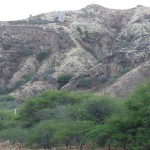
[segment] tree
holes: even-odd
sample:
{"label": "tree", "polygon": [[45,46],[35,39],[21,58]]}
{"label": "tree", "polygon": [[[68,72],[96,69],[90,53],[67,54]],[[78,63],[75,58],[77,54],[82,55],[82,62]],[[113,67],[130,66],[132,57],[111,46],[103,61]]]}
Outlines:
{"label": "tree", "polygon": [[72,75],[70,74],[63,74],[59,76],[58,79],[59,86],[60,88],[69,82],[72,77]]}
{"label": "tree", "polygon": [[130,96],[128,98],[125,104],[126,110],[123,114],[116,116],[112,116],[108,121],[109,129],[109,135],[110,133],[112,140],[113,138],[115,142],[112,144],[117,144],[117,146],[121,147],[125,150],[146,150],[150,149],[150,102],[150,82],[143,84],[136,89],[134,93]]}
{"label": "tree", "polygon": [[0,131],[8,128],[16,127],[18,124],[18,123],[15,117],[17,117],[13,114],[11,113],[13,112],[5,111],[0,111]]}
{"label": "tree", "polygon": [[14,128],[8,128],[10,129],[6,129],[0,132],[0,139],[5,141],[9,140],[11,144],[13,144],[17,143],[21,144],[22,147],[24,142],[25,142],[26,136],[28,132],[26,129]]}
{"label": "tree", "polygon": [[36,148],[42,148],[47,149],[47,148],[51,150],[55,143],[53,136],[56,129],[54,128],[56,128],[56,124],[54,122],[50,121],[46,120],[48,121],[44,121],[36,125],[32,128],[29,130],[28,135],[26,140],[26,144],[27,146],[33,148],[31,147]]}
{"label": "tree", "polygon": [[82,106],[85,110],[85,111],[87,118],[85,118],[93,121],[98,124],[104,124],[104,123],[106,119],[106,118],[110,117],[113,113],[120,113],[121,109],[123,109],[122,104],[120,102],[109,97],[103,97],[95,96],[91,96],[91,97],[83,102]]}
{"label": "tree", "polygon": [[98,146],[103,147],[108,146],[108,150],[112,149],[111,148],[111,137],[108,131],[108,129],[109,129],[107,125],[96,125],[87,135],[86,139],[87,143],[90,143],[91,147],[95,148],[96,147],[100,147]]}
{"label": "tree", "polygon": [[40,121],[41,121],[42,117],[42,116],[43,115],[39,116],[40,109],[42,113],[43,108],[44,109],[53,109],[59,106],[72,105],[77,104],[85,97],[87,97],[88,96],[83,94],[77,93],[70,93],[66,91],[48,91],[38,96],[32,97],[28,99],[26,99],[20,108],[19,111],[20,120],[22,120],[24,125],[22,126],[26,127],[30,127],[34,125],[36,123]]}
{"label": "tree", "polygon": [[47,52],[43,51],[41,53],[40,51],[37,55],[37,59],[40,63],[41,62],[45,59],[48,54]]}
{"label": "tree", "polygon": [[82,150],[84,145],[86,142],[86,136],[88,132],[92,129],[93,129],[94,125],[93,122],[89,121],[79,121],[77,120],[75,121],[63,123],[58,126],[59,130],[56,131],[55,135],[55,139],[61,143],[66,145],[67,146],[75,146],[79,147],[80,150]]}
{"label": "tree", "polygon": [[143,84],[137,88],[133,94],[134,95],[131,95],[126,103],[126,106],[128,110],[127,114],[131,125],[128,131],[129,131],[130,137],[132,139],[132,143],[129,146],[129,148],[134,149],[150,149],[150,111],[150,82]]}

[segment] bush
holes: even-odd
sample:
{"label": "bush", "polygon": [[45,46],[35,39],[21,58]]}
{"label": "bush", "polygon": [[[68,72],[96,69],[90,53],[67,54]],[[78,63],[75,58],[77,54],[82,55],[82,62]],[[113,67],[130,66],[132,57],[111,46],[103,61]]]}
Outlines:
{"label": "bush", "polygon": [[46,24],[50,23],[50,21],[41,19],[42,18],[34,17],[35,18],[31,17],[31,19],[30,17],[28,23],[32,25],[34,25],[38,24],[39,25]]}
{"label": "bush", "polygon": [[34,72],[30,71],[32,72],[30,72],[27,74],[22,76],[22,79],[26,80],[24,81],[29,81],[34,74]]}
{"label": "bush", "polygon": [[150,14],[145,14],[144,17],[146,19],[150,19]]}
{"label": "bush", "polygon": [[4,140],[5,141],[9,140],[11,144],[13,144],[18,143],[23,144],[23,143],[25,140],[26,135],[28,131],[24,129],[14,128],[10,128],[5,130],[4,130],[0,132],[0,139]]}
{"label": "bush", "polygon": [[[44,71],[43,75],[43,79],[48,80],[49,75],[54,73],[55,72],[55,68],[53,67],[51,68],[49,68]],[[52,77],[51,79],[53,79]]]}
{"label": "bush", "polygon": [[0,102],[4,102],[13,101],[15,100],[15,97],[8,95],[0,95]]}
{"label": "bush", "polygon": [[87,29],[84,33],[86,38],[88,39],[90,36],[90,34],[88,30]]}
{"label": "bush", "polygon": [[29,130],[28,134],[28,138],[26,140],[26,145],[29,147],[33,147],[34,144],[34,148],[38,148],[51,149],[53,146],[55,142],[53,136],[55,131],[56,125],[56,124],[51,121],[47,121],[49,120],[45,121],[44,121],[36,125],[30,130]]}
{"label": "bush", "polygon": [[37,60],[41,62],[42,61],[45,59],[48,53],[43,51],[44,52],[39,52],[37,55]]}
{"label": "bush", "polygon": [[17,126],[17,123],[15,119],[15,114],[9,111],[3,110],[1,110],[0,113],[0,131],[4,129],[5,129]]}
{"label": "bush", "polygon": [[28,46],[23,46],[20,53],[22,56],[29,56],[33,54],[33,52],[32,47]]}
{"label": "bush", "polygon": [[119,147],[124,149],[135,150],[146,150],[150,149],[150,123],[150,82],[148,82],[148,83],[140,85],[127,99],[125,103],[125,110],[123,113],[112,116],[108,119],[107,124],[108,128],[106,134],[107,132],[109,136],[112,141],[112,146],[113,144]]}
{"label": "bush", "polygon": [[60,88],[68,83],[73,76],[70,74],[63,74],[58,77],[58,81]]}
{"label": "bush", "polygon": [[79,79],[76,85],[77,88],[90,88],[92,83],[90,79],[82,78],[80,79]]}
{"label": "bush", "polygon": [[135,20],[135,23],[141,23],[142,22],[142,18],[137,18],[139,19]]}
{"label": "bush", "polygon": [[6,88],[0,86],[0,94],[6,94],[8,91]]}
{"label": "bush", "polygon": [[122,112],[120,111],[121,107],[123,110],[122,103],[118,102],[118,101],[106,96],[104,97],[92,96],[88,99],[84,101],[83,102],[83,106],[85,110],[87,116],[86,120],[87,119],[91,120],[98,124],[104,124],[104,123],[106,119],[107,118],[113,114],[113,113],[116,114]]}
{"label": "bush", "polygon": [[14,108],[16,107],[16,104],[15,97],[14,97],[10,95],[0,95],[0,110],[7,110],[12,111],[13,110],[14,112]]}
{"label": "bush", "polygon": [[24,126],[29,127],[33,125],[35,123],[39,121],[42,115],[39,117],[37,117],[39,110],[46,109],[53,109],[57,107],[57,106],[72,105],[76,104],[80,102],[84,96],[85,95],[74,93],[69,93],[65,91],[48,91],[36,97],[28,98],[30,99],[25,100],[21,108],[19,113],[22,121],[23,119],[24,121]]}
{"label": "bush", "polygon": [[16,109],[16,101],[3,101],[5,102],[0,102],[0,110],[7,110],[15,112],[14,111],[15,107]]}
{"label": "bush", "polygon": [[77,31],[81,34],[79,35],[83,35],[82,29],[78,26],[77,27]]}
{"label": "bush", "polygon": [[2,46],[4,50],[8,50],[12,47],[11,44],[7,43],[3,43]]}
{"label": "bush", "polygon": [[88,132],[92,129],[93,129],[94,125],[93,122],[89,121],[84,121],[86,120],[81,121],[77,120],[76,121],[72,121],[68,123],[68,122],[63,123],[59,123],[59,125],[57,125],[56,131],[54,135],[55,139],[60,143],[62,143],[66,146],[77,145],[78,148],[79,146],[81,150],[82,150],[84,145],[86,142],[86,136]]}
{"label": "bush", "polygon": [[53,66],[52,68],[48,68],[47,71],[46,69],[44,73],[47,74],[51,74],[55,72],[55,68]]}

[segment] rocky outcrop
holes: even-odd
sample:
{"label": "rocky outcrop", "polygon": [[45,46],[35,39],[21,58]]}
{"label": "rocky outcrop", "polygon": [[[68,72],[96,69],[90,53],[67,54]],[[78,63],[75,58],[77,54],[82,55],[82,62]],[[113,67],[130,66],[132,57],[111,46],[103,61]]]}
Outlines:
{"label": "rocky outcrop", "polygon": [[150,69],[149,71],[150,66],[150,62],[148,62],[144,64],[140,66],[139,66],[136,68],[127,73],[118,79],[115,83],[108,87],[98,92],[100,94],[109,96],[108,95],[115,97],[123,98],[133,92],[134,88],[139,85],[143,83],[144,82],[146,82],[149,78],[150,80]]}
{"label": "rocky outcrop", "polygon": [[[108,9],[94,4],[77,11],[55,12],[37,15],[24,20],[5,22],[0,22],[0,90],[1,94],[6,92],[16,96],[18,100],[27,97],[25,96],[35,95],[47,89],[58,89],[60,88],[58,80],[61,75],[70,75],[71,79],[65,83],[65,85],[61,88],[66,88],[70,90],[76,90],[93,91],[99,93],[110,93],[114,96],[122,97],[129,93],[130,90],[126,91],[126,89],[133,89],[137,84],[142,82],[146,78],[145,73],[148,73],[140,66],[149,61],[150,55],[150,7],[138,6],[136,8],[125,10],[120,10]],[[134,83],[130,82],[132,76],[137,76],[137,80]]]}

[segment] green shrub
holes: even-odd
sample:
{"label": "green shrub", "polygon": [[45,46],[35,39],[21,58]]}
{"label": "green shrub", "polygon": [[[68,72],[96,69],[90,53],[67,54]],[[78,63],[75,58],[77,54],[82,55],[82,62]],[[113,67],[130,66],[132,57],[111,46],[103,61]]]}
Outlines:
{"label": "green shrub", "polygon": [[[83,99],[84,95],[76,93],[71,93],[64,91],[48,91],[36,97],[28,98],[30,99],[25,100],[21,108],[19,113],[21,117],[21,120],[24,120],[24,126],[29,127],[33,125],[35,123],[39,121],[42,116],[42,113],[40,117],[36,117],[39,115],[39,110],[46,109],[52,109],[57,107],[57,106],[71,105],[79,103],[82,99]],[[49,114],[48,115],[49,117]]]}
{"label": "green shrub", "polygon": [[70,74],[63,74],[58,77],[58,81],[60,88],[68,83],[73,76]]}
{"label": "green shrub", "polygon": [[22,79],[26,80],[24,81],[29,81],[34,74],[34,72],[30,71],[32,72],[30,72],[27,74],[22,76]]}
{"label": "green shrub", "polygon": [[4,110],[0,110],[0,131],[4,129],[5,129],[17,126],[17,121],[15,119],[15,114],[9,111]]}
{"label": "green shrub", "polygon": [[145,14],[144,17],[146,19],[150,19],[150,14]]}
{"label": "green shrub", "polygon": [[14,114],[14,110],[16,107],[16,101],[3,101],[5,102],[0,102],[0,110],[8,110],[12,112],[12,110]]}
{"label": "green shrub", "polygon": [[130,36],[126,37],[126,42],[130,42],[134,40],[134,36],[132,35],[128,35]]}
{"label": "green shrub", "polygon": [[4,111],[0,110],[0,121],[5,120],[10,120],[12,116],[13,115],[9,112],[7,111]]}
{"label": "green shrub", "polygon": [[14,87],[12,88],[15,89],[25,84],[26,82],[27,81],[20,79],[22,80],[20,80],[16,82],[15,83]]}
{"label": "green shrub", "polygon": [[82,78],[78,80],[76,86],[78,88],[90,88],[92,83],[90,79]]}
{"label": "green shrub", "polygon": [[121,108],[123,110],[124,107],[123,107],[121,102],[119,102],[116,100],[112,98],[108,97],[104,96],[106,97],[101,96],[101,97],[96,96],[92,96],[90,97],[86,100],[83,101],[83,105],[86,113],[87,118],[85,119],[89,120],[88,119],[93,121],[94,122],[98,124],[104,124],[105,120],[113,114],[117,114],[121,112]]}
{"label": "green shrub", "polygon": [[0,132],[0,139],[4,140],[5,141],[9,140],[11,144],[13,144],[18,143],[23,144],[23,142],[25,142],[26,135],[28,131],[26,129],[14,128],[10,128],[5,130],[4,130]]}
{"label": "green shrub", "polygon": [[142,84],[128,97],[126,102],[125,103],[125,110],[123,114],[119,114],[119,112],[117,116],[113,116],[107,121],[108,127],[107,132],[110,136],[112,140],[112,144],[118,144],[118,147],[125,149],[134,150],[148,150],[150,147],[150,99],[150,82],[149,82],[145,84]]}
{"label": "green shrub", "polygon": [[0,102],[4,102],[13,101],[15,100],[15,97],[8,95],[0,95]]}
{"label": "green shrub", "polygon": [[26,141],[26,145],[29,147],[33,147],[34,144],[34,148],[40,149],[38,148],[51,149],[53,147],[54,143],[54,136],[53,138],[56,129],[55,129],[56,127],[56,123],[53,123],[52,121],[46,120],[48,121],[44,121],[36,125],[30,130],[29,130]]}
{"label": "green shrub", "polygon": [[134,22],[137,23],[141,23],[143,21],[141,20],[143,19],[139,18]]}
{"label": "green shrub", "polygon": [[42,61],[45,59],[48,53],[44,51],[40,52],[37,54],[37,60],[41,62]]}
{"label": "green shrub", "polygon": [[29,24],[34,25],[39,24],[37,25],[46,24],[50,23],[50,21],[41,19],[42,18],[34,17],[36,18],[31,17],[28,22]]}
{"label": "green shrub", "polygon": [[67,146],[76,145],[81,148],[79,149],[82,150],[84,145],[85,145],[86,142],[85,137],[86,139],[86,135],[92,128],[93,130],[94,125],[93,122],[84,120],[80,121],[82,120],[75,120],[77,121],[66,122],[64,123],[62,122],[57,125],[56,131],[54,135],[55,139],[60,143],[64,143],[62,144]]}
{"label": "green shrub", "polygon": [[51,68],[49,68],[44,71],[43,75],[43,79],[45,79],[46,80],[49,75],[54,73],[55,72],[55,68],[53,67]]}
{"label": "green shrub", "polygon": [[78,26],[77,27],[77,31],[81,34],[79,35],[83,35],[82,29]]}
{"label": "green shrub", "polygon": [[2,46],[4,50],[8,50],[12,47],[11,44],[7,43],[3,43]]}
{"label": "green shrub", "polygon": [[0,86],[0,94],[4,94],[7,93],[7,89],[5,88]]}
{"label": "green shrub", "polygon": [[24,56],[29,56],[33,54],[33,50],[32,47],[28,46],[23,46],[20,52],[21,55]]}
{"label": "green shrub", "polygon": [[90,34],[88,30],[87,29],[84,33],[85,37],[88,39],[90,36]]}
{"label": "green shrub", "polygon": [[55,68],[54,67],[50,67],[52,68],[48,68],[47,71],[46,69],[44,73],[49,74],[51,74],[55,72]]}

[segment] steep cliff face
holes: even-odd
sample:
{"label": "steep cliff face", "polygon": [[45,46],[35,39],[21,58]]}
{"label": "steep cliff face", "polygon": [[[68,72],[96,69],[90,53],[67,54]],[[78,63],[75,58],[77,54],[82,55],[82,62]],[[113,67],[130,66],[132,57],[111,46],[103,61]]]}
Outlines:
{"label": "steep cliff face", "polygon": [[[17,99],[21,99],[31,95],[34,95],[48,89],[55,89],[66,88],[70,90],[75,90],[94,91],[98,93],[112,93],[110,95],[122,97],[126,95],[134,88],[134,86],[143,81],[144,79],[149,77],[149,72],[140,71],[145,63],[149,61],[150,55],[150,8],[142,6],[137,6],[136,8],[125,10],[114,10],[105,8],[98,5],[90,5],[78,11],[54,12],[33,16],[25,20],[5,22],[0,22],[0,93],[9,93],[16,96]],[[140,77],[131,85],[130,81],[132,76],[136,78],[137,72],[140,72],[141,78]],[[115,90],[120,89],[121,91],[120,85],[123,91],[117,92]],[[131,90],[124,92],[124,88],[127,88]],[[116,82],[117,86],[114,85]]]}

